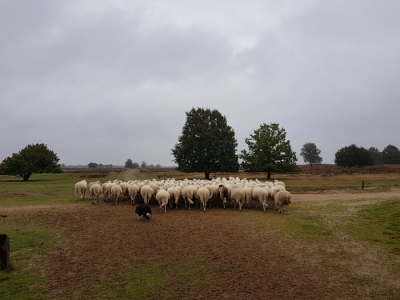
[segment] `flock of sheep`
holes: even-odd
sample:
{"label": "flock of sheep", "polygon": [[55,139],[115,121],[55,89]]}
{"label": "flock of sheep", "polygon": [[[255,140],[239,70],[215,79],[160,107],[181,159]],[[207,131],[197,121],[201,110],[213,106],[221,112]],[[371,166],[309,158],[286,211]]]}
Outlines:
{"label": "flock of sheep", "polygon": [[137,201],[143,201],[144,204],[148,204],[152,201],[157,201],[161,211],[166,212],[167,204],[171,208],[175,205],[176,210],[178,207],[178,203],[183,201],[186,208],[190,209],[191,205],[200,206],[205,213],[207,206],[218,205],[222,205],[224,209],[228,203],[233,204],[234,208],[238,207],[240,211],[244,205],[246,207],[262,208],[264,212],[267,207],[275,208],[282,214],[285,205],[291,205],[291,197],[290,192],[286,191],[285,184],[281,181],[268,182],[268,181],[251,180],[229,177],[228,179],[224,178],[218,178],[210,180],[190,180],[186,179],[182,180],[169,179],[165,180],[134,180],[125,182],[119,180],[109,181],[102,184],[98,181],[89,183],[85,180],[80,181],[75,184],[75,192],[76,196],[83,200],[87,191],[92,200],[92,204],[99,203],[99,197],[103,195],[104,202],[111,202],[117,206],[118,201],[128,200],[133,204]]}

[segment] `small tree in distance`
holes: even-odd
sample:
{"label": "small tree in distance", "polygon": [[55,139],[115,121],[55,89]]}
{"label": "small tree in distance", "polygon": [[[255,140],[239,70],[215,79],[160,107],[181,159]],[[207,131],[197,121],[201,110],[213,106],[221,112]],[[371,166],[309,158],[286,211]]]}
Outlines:
{"label": "small tree in distance", "polygon": [[142,168],[146,168],[147,166],[147,165],[146,161],[142,161],[140,167]]}
{"label": "small tree in distance", "polygon": [[301,155],[302,156],[305,163],[309,163],[312,167],[313,164],[320,164],[322,161],[322,157],[320,156],[321,150],[316,147],[315,143],[309,143],[311,142],[304,144],[301,150],[300,156]]}
{"label": "small tree in distance", "polygon": [[13,153],[11,157],[6,157],[0,165],[0,174],[9,175],[13,175],[22,177],[24,181],[27,181],[33,173],[61,173],[63,172],[58,164],[59,159],[56,153],[48,149],[47,145],[43,144],[32,144],[28,145],[17,153]]}
{"label": "small tree in distance", "polygon": [[132,160],[130,159],[128,159],[125,163],[125,168],[134,168],[134,165]]}
{"label": "small tree in distance", "polygon": [[267,180],[271,179],[271,172],[289,172],[298,170],[296,163],[297,160],[296,153],[292,151],[290,141],[286,139],[286,133],[283,128],[279,128],[279,124],[273,123],[269,125],[264,123],[248,138],[245,141],[248,146],[249,150],[242,150],[240,157],[242,160],[242,166],[246,171],[255,172],[267,172]]}
{"label": "small tree in distance", "polygon": [[91,162],[88,164],[88,168],[97,168],[98,166],[98,164],[93,162]]}

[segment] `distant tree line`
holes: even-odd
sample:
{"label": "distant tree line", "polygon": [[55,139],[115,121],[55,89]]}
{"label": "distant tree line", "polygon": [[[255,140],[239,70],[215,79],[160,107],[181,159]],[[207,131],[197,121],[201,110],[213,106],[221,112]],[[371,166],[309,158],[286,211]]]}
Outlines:
{"label": "distant tree line", "polygon": [[400,152],[398,148],[392,145],[387,145],[381,153],[376,147],[370,147],[368,150],[362,147],[359,147],[354,144],[346,147],[341,148],[336,152],[334,161],[336,165],[346,167],[360,167],[376,165],[383,164],[400,164]]}
{"label": "distant tree line", "polygon": [[88,164],[88,168],[113,168],[113,165],[111,164],[106,164],[106,165],[99,163],[101,164],[93,163],[95,162],[91,162]]}
{"label": "distant tree line", "polygon": [[[177,170],[184,172],[203,172],[207,180],[211,173],[222,172],[237,172],[241,169],[247,172],[262,172],[267,174],[267,180],[271,179],[271,173],[298,172],[296,153],[291,148],[290,141],[286,139],[286,130],[275,123],[263,124],[244,140],[248,149],[243,150],[237,155],[237,142],[234,131],[227,123],[226,119],[219,111],[201,108],[192,108],[186,115],[186,121],[175,145],[171,150],[177,164]],[[0,166],[0,175],[12,175],[21,176],[26,182],[33,173],[52,172],[62,172],[57,155],[43,144],[36,144],[27,146],[19,152],[3,160]],[[400,164],[400,152],[398,148],[392,145],[385,147],[381,153],[375,146],[368,149],[353,144],[340,149],[336,152],[334,161],[336,165],[346,167],[361,167],[379,164]],[[321,156],[321,150],[313,143],[309,142],[303,145],[300,154],[309,165],[320,164],[323,160]],[[160,165],[147,165],[146,160],[136,164],[130,158],[125,163],[125,168],[160,168]],[[88,168],[113,168],[112,164],[106,165],[90,162]]]}

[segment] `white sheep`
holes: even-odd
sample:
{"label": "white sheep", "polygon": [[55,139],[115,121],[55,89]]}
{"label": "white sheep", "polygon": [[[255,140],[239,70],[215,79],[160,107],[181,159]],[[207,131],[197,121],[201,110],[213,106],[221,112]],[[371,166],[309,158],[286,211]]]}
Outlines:
{"label": "white sheep", "polygon": [[242,202],[247,206],[245,207],[250,207],[250,205],[252,201],[252,188],[250,186],[246,185],[243,188],[243,197]]}
{"label": "white sheep", "polygon": [[120,185],[116,183],[114,183],[111,187],[111,196],[114,202],[114,205],[117,205],[119,197],[123,197],[123,191]]}
{"label": "white sheep", "polygon": [[96,203],[94,201],[95,199],[97,204],[98,202],[99,204],[98,199],[99,197],[102,192],[102,188],[100,184],[96,183],[90,185],[89,190],[89,195],[91,196],[92,200],[92,204]]}
{"label": "white sheep", "polygon": [[219,197],[219,185],[217,184],[206,184],[205,186],[210,192],[210,198],[208,202],[209,204],[210,209],[212,205],[212,202],[215,202]]}
{"label": "white sheep", "polygon": [[86,180],[84,180],[77,182],[75,185],[75,195],[81,199],[82,200],[84,199],[86,191],[87,191],[88,185]]}
{"label": "white sheep", "polygon": [[180,198],[181,195],[181,191],[179,187],[175,186],[167,188],[167,191],[170,195],[170,208],[172,208],[172,202],[174,199],[175,203],[176,209],[178,208],[178,202]]}
{"label": "white sheep", "polygon": [[123,197],[126,198],[130,197],[129,196],[129,183],[127,182],[121,182],[120,185],[122,189],[123,193]]}
{"label": "white sheep", "polygon": [[145,185],[144,184],[140,190],[140,194],[143,199],[144,203],[148,205],[154,193],[154,191],[152,187],[146,184]]}
{"label": "white sheep", "polygon": [[88,185],[89,190],[90,188],[93,184],[97,184],[101,185],[101,182],[99,181],[92,181],[94,182],[90,182]]}
{"label": "white sheep", "polygon": [[160,209],[160,213],[162,210],[163,205],[164,207],[164,213],[166,213],[166,207],[169,201],[170,195],[167,191],[163,189],[159,189],[159,191],[157,192],[155,197],[159,204]]}
{"label": "white sheep", "polygon": [[200,187],[196,192],[196,198],[200,200],[201,204],[203,206],[203,210],[205,214],[205,212],[207,203],[210,198],[210,190],[205,187]]}
{"label": "white sheep", "polygon": [[234,203],[234,208],[236,208],[236,204],[238,204],[239,208],[240,212],[241,211],[243,203],[243,201],[244,191],[242,187],[238,186],[233,186],[231,190],[231,201],[235,202]]}
{"label": "white sheep", "polygon": [[131,204],[134,204],[135,202],[136,197],[139,191],[139,187],[138,185],[134,183],[130,183],[128,187],[128,193],[131,200]]}
{"label": "white sheep", "polygon": [[184,199],[185,204],[185,208],[187,208],[187,203],[189,203],[189,210],[191,204],[194,204],[193,199],[195,194],[195,190],[193,187],[193,185],[187,185],[183,187],[182,190],[181,194],[183,199]]}
{"label": "white sheep", "polygon": [[269,189],[268,199],[268,203],[269,203],[273,206],[275,202],[275,194],[279,192],[280,191],[284,191],[285,189],[286,191],[285,186],[281,185],[277,185],[272,187]]}
{"label": "white sheep", "polygon": [[252,192],[252,196],[255,201],[262,204],[263,212],[268,206],[268,189],[265,187],[261,187],[257,186],[253,188]]}
{"label": "white sheep", "polygon": [[284,210],[284,205],[291,205],[291,196],[290,192],[286,191],[287,190],[283,190],[278,192],[275,194],[275,207],[281,214]]}
{"label": "white sheep", "polygon": [[104,202],[108,202],[110,200],[111,194],[111,187],[115,184],[113,183],[109,181],[110,182],[103,183],[102,186],[104,201]]}

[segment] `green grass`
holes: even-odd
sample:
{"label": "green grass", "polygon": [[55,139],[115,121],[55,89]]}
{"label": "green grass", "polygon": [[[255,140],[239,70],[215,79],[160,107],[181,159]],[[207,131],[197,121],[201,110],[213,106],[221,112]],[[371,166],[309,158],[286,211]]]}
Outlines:
{"label": "green grass", "polygon": [[41,299],[40,294],[46,291],[47,285],[45,279],[40,276],[40,262],[39,255],[47,250],[55,243],[56,239],[54,235],[51,231],[39,228],[31,224],[26,223],[24,224],[2,224],[0,232],[8,234],[10,241],[10,254],[11,266],[8,270],[0,271],[0,296],[2,300],[27,299]]}
{"label": "green grass", "polygon": [[393,198],[385,201],[378,201],[376,204],[364,205],[358,211],[357,217],[352,219],[352,225],[346,229],[356,238],[376,244],[385,247],[389,251],[397,255],[400,255],[400,198]]}

